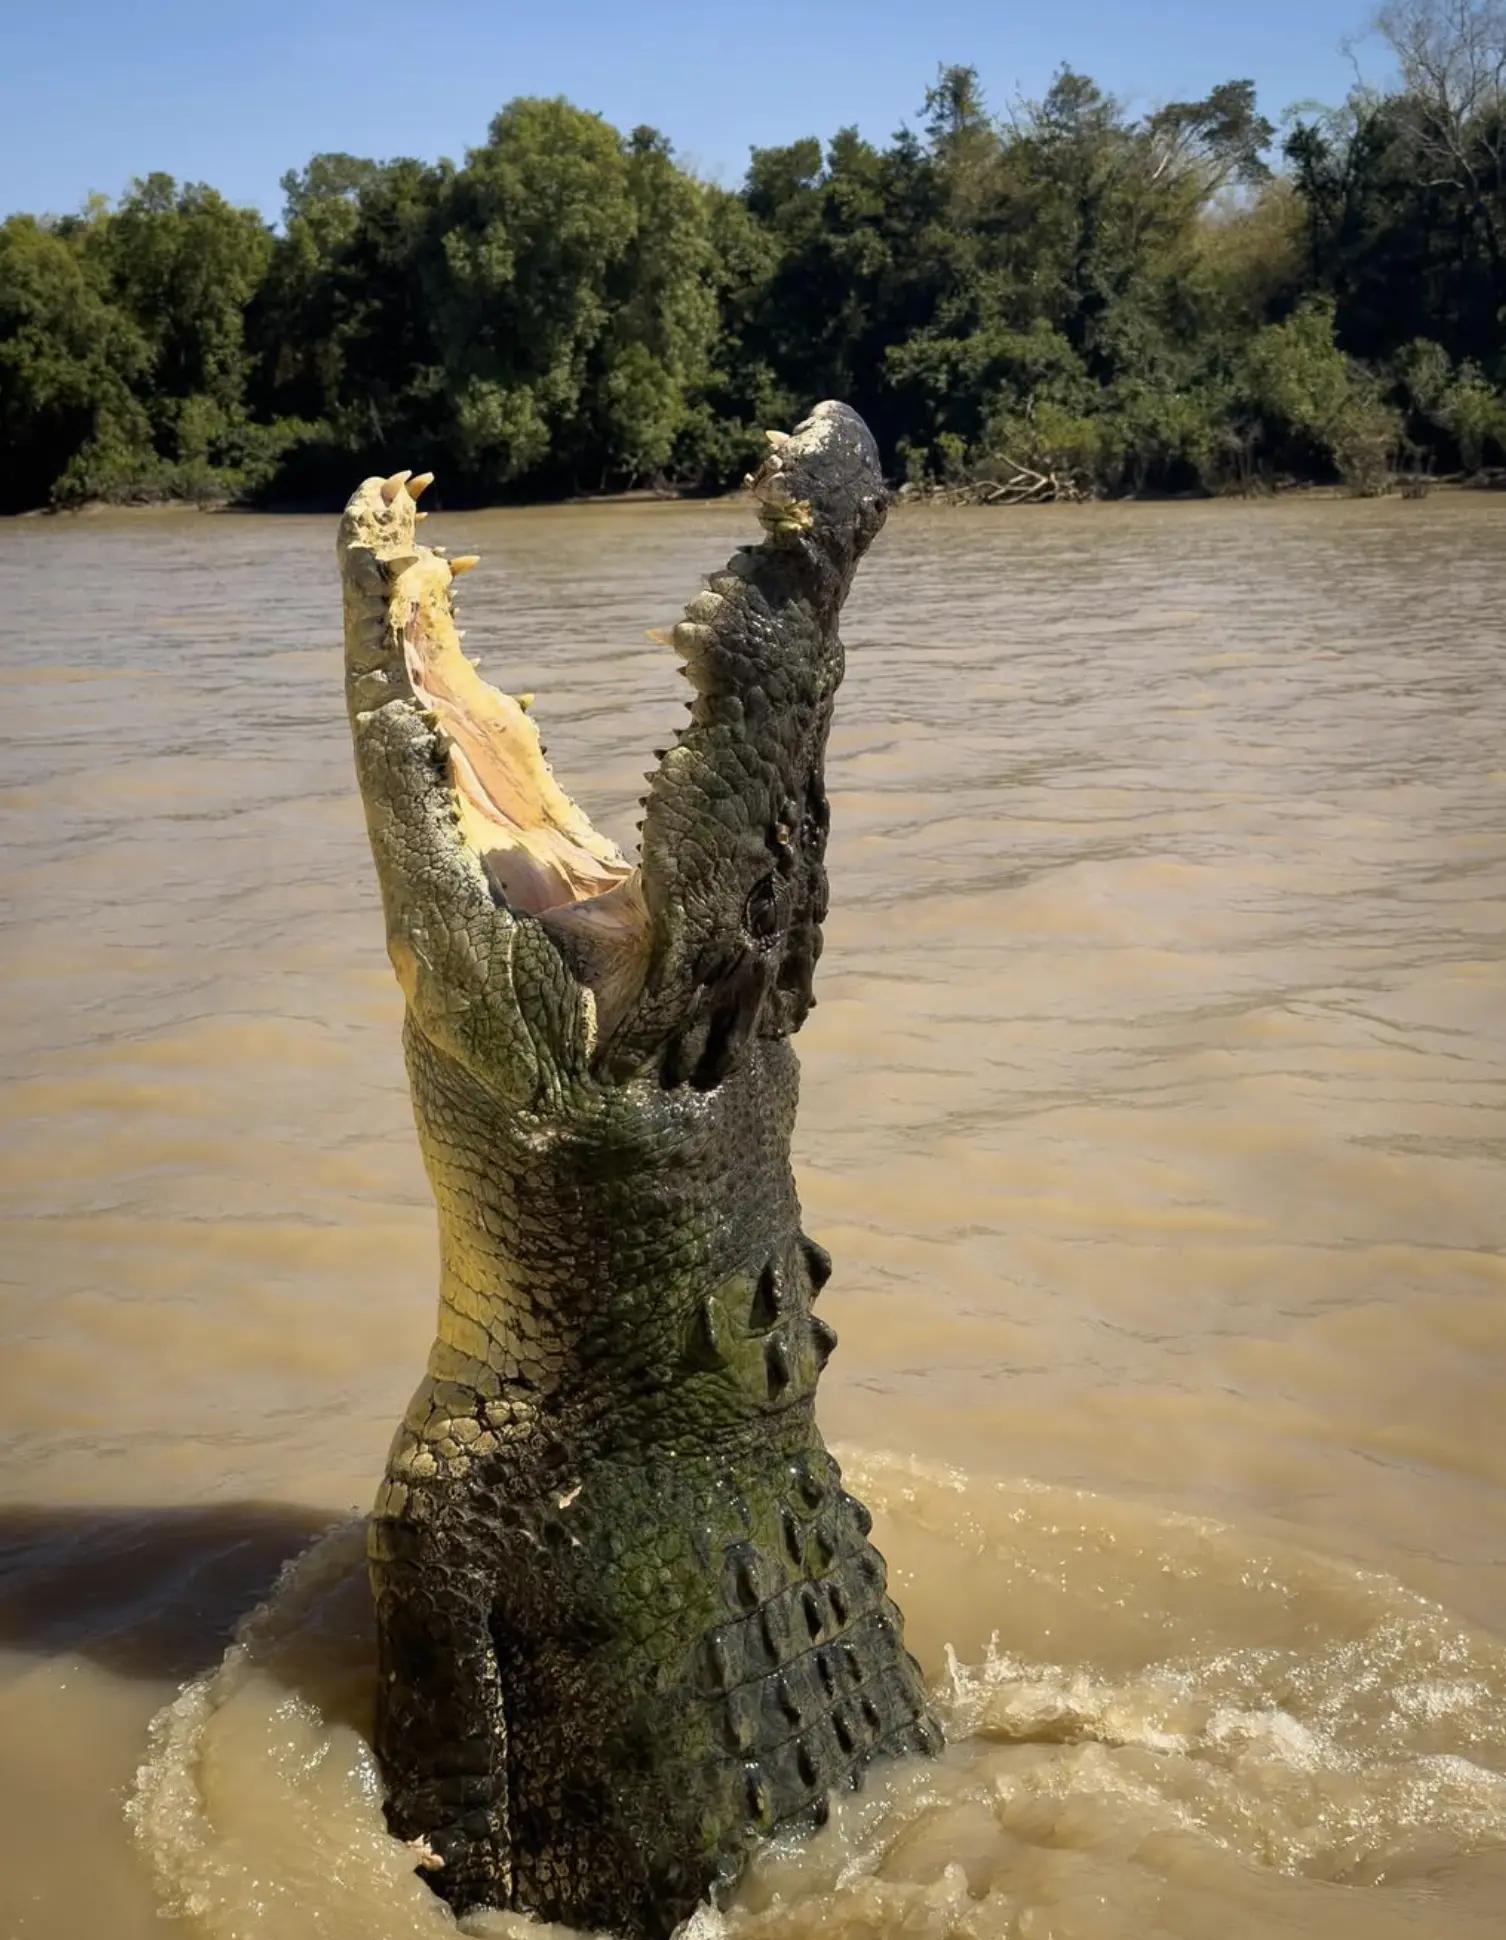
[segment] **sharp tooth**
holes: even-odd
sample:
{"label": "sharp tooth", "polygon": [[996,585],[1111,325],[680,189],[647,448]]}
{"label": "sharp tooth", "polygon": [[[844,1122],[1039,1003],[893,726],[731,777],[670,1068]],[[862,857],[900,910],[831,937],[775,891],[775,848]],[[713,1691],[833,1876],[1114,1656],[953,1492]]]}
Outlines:
{"label": "sharp tooth", "polygon": [[425,520],[430,515],[425,511],[419,510],[415,512],[414,517],[416,522]]}
{"label": "sharp tooth", "polygon": [[434,480],[434,475],[431,471],[408,477],[407,486],[409,496],[416,501]]}
{"label": "sharp tooth", "polygon": [[646,630],[646,638],[657,644],[665,646],[674,646],[673,627],[654,627]]}
{"label": "sharp tooth", "polygon": [[773,449],[777,451],[790,442],[790,434],[779,430],[766,429],[763,435]]}
{"label": "sharp tooth", "polygon": [[480,555],[460,555],[448,560],[453,577],[471,570],[480,563]]}
{"label": "sharp tooth", "polygon": [[534,703],[535,697],[534,692],[526,692],[515,696],[516,702],[521,711],[528,712]]}
{"label": "sharp tooth", "polygon": [[384,480],[380,488],[381,495],[385,503],[391,505],[407,480],[412,474],[405,470],[393,474]]}

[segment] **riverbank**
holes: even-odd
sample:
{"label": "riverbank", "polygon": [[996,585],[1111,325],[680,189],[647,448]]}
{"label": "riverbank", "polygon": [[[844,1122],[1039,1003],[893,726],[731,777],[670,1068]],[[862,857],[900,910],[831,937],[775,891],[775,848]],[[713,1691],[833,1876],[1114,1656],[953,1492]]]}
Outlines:
{"label": "riverbank", "polygon": [[996,507],[1004,509],[1046,505],[1200,504],[1298,498],[1318,501],[1394,497],[1420,499],[1433,493],[1506,489],[1506,467],[1469,474],[1393,473],[1374,491],[1359,492],[1341,482],[1313,482],[1293,478],[1251,479],[1241,486],[1223,491],[1149,492],[1106,495],[1085,492],[1051,475],[1028,471],[1007,479],[979,479],[956,485],[903,485],[895,492],[899,504]]}
{"label": "riverbank", "polygon": [[[1351,502],[1361,496],[1417,499],[1436,494],[1506,491],[1505,466],[1468,474],[1397,474],[1377,493],[1359,494],[1339,483],[1283,478],[1253,481],[1241,491],[1103,494],[1017,490],[1007,482],[986,479],[955,486],[900,485],[894,490],[894,508],[980,507],[1005,510],[1051,505],[1076,507],[1198,505],[1296,500]],[[259,503],[228,498],[212,500],[167,498],[148,501],[95,499],[77,505],[33,508],[9,515],[14,520],[78,520],[107,514],[137,517],[179,517],[192,514],[280,517],[334,515],[342,508],[337,503],[298,501]],[[577,508],[712,505],[740,499],[742,490],[713,494],[642,488],[616,493],[579,494],[557,499],[528,499],[448,506],[435,494],[425,502],[430,511],[460,515],[497,511],[537,511]]]}

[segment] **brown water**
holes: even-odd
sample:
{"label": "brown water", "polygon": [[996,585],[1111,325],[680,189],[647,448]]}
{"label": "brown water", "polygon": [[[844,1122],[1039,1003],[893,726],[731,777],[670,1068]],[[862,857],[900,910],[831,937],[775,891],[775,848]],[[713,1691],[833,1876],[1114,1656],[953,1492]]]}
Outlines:
{"label": "brown water", "polygon": [[[825,1307],[843,1335],[822,1411],[866,1494],[955,1741],[942,1764],[876,1782],[804,1852],[770,1853],[727,1916],[697,1918],[697,1940],[1267,1940],[1470,1940],[1506,1930],[1506,691],[1501,502],[1480,500],[898,516],[849,607],[850,673],[832,755],[834,900],[797,1146],[809,1225],[839,1262]],[[368,1747],[369,1640],[356,1525],[428,1345],[437,1264],[398,1054],[398,1016],[344,739],[331,522],[161,516],[0,528],[0,1063],[7,1103],[0,1135],[0,1935],[5,1940],[392,1940],[453,1930],[382,1827]],[[471,648],[507,686],[536,689],[554,760],[605,827],[630,838],[644,753],[679,716],[671,658],[644,640],[750,530],[742,507],[438,517],[427,531],[487,559],[467,585]],[[272,1594],[277,1568],[338,1526]],[[231,1625],[269,1597],[222,1665]]]}

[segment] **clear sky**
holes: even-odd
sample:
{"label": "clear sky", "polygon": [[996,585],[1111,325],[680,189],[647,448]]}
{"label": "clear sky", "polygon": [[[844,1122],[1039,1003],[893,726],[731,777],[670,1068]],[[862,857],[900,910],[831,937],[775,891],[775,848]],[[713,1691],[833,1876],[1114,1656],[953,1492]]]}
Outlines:
{"label": "clear sky", "polygon": [[[1272,120],[1299,99],[1341,100],[1353,75],[1340,43],[1362,31],[1373,0],[869,0],[431,0],[425,5],[366,0],[15,0],[3,9],[4,109],[0,122],[0,211],[70,212],[93,190],[117,195],[131,176],[156,170],[213,184],[232,199],[280,213],[279,175],[321,150],[461,159],[503,103],[517,94],[563,94],[626,129],[646,121],[668,134],[682,158],[729,186],[740,182],[749,149],[853,124],[879,142],[916,113],[940,62],[977,66],[992,107],[1043,92],[1056,66],[1066,61],[1138,108],[1199,96],[1222,79],[1251,77]],[[1361,52],[1372,79],[1385,72],[1372,43]]]}

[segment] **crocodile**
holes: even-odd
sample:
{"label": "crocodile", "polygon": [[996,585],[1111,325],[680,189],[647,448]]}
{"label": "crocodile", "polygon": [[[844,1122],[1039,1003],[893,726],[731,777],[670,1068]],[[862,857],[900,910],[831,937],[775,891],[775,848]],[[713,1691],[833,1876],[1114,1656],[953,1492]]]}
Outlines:
{"label": "crocodile", "polygon": [[636,863],[596,830],[549,769],[530,704],[485,683],[460,647],[453,583],[478,562],[417,540],[418,500],[431,474],[366,479],[340,522],[347,706],[392,963],[405,998],[404,1048],[418,1135],[439,1214],[441,1280],[436,1342],[390,1453],[367,1540],[379,1640],[374,1743],[390,1826],[456,1913],[501,1906],[638,1940],[662,1940],[703,1900],[724,1895],[767,1834],[816,1827],[877,1756],[938,1753],[943,1739],[859,1503],[815,1425],[814,1392],[836,1336],[813,1308],[832,1261],[803,1228],[790,1159],[799,1072],[791,1040],[809,1013],[828,902],[824,754],[844,658],[837,619],[860,559],[884,522],[887,497],[872,435],[851,408],[826,402],[771,447],[750,485],[763,535],[709,579],[661,639],[682,657],[690,718],[650,775]]}

